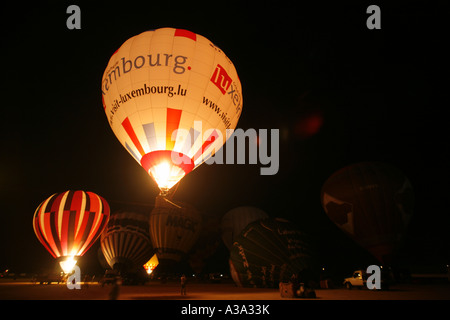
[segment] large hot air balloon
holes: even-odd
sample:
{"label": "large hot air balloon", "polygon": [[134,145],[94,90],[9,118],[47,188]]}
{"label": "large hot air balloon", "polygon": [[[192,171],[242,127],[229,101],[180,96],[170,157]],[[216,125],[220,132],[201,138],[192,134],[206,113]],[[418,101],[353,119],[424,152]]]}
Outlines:
{"label": "large hot air balloon", "polygon": [[186,175],[201,164],[211,155],[221,148],[227,139],[226,129],[234,129],[241,114],[243,101],[241,84],[234,66],[221,49],[201,35],[182,29],[163,28],[145,32],[128,39],[111,57],[102,77],[102,94],[104,110],[110,125],[119,141],[156,182],[163,195]]}
{"label": "large hot air balloon", "polygon": [[307,282],[311,280],[316,267],[316,262],[313,254],[314,250],[309,236],[293,227],[292,223],[283,219],[273,219],[269,218],[256,221],[249,224],[236,239],[230,252],[230,269],[233,279],[237,285],[247,287],[269,287],[278,288],[280,282],[288,282],[294,274],[298,276],[300,281]]}
{"label": "large hot air balloon", "polygon": [[221,224],[221,232],[222,240],[229,250],[232,248],[234,241],[243,229],[250,223],[257,220],[261,219],[268,218],[268,215],[262,210],[258,208],[250,206],[242,206],[233,209],[229,211],[222,217]]}
{"label": "large hot air balloon", "polygon": [[155,202],[155,206],[150,215],[150,231],[153,247],[155,248],[159,261],[164,265],[172,264],[180,261],[185,257],[197,240],[200,234],[202,222],[201,214],[195,208],[188,204],[177,201],[170,201],[162,196],[158,196]]}
{"label": "large hot air balloon", "polygon": [[53,257],[59,260],[64,272],[70,273],[76,263],[77,258],[83,255],[99,237],[107,223],[110,215],[110,209],[108,203],[100,196],[92,192],[78,191],[72,191],[68,191],[54,194],[40,204],[35,212],[33,220],[33,225],[36,236]]}
{"label": "large hot air balloon", "polygon": [[108,263],[111,268],[120,272],[135,272],[140,268],[152,257],[153,249],[151,243],[149,231],[149,218],[148,214],[135,212],[124,212],[117,212],[111,215],[109,223],[101,235],[101,249]]}
{"label": "large hot air balloon", "polygon": [[321,196],[322,205],[329,218],[343,231],[357,243],[367,250],[383,264],[389,264],[401,243],[413,211],[413,190],[409,180],[401,171],[389,164],[380,162],[361,162],[342,168],[329,177],[322,187]]}

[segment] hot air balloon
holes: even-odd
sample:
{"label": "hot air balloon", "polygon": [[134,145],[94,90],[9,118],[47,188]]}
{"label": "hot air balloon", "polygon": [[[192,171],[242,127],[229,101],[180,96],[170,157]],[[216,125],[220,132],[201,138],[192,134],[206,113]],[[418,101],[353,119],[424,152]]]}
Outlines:
{"label": "hot air balloon", "polygon": [[131,273],[135,272],[140,268],[151,258],[153,251],[150,238],[148,214],[136,212],[120,211],[111,215],[109,223],[101,235],[101,249],[110,267],[122,273]]}
{"label": "hot air balloon", "polygon": [[173,202],[159,195],[156,199],[155,206],[150,215],[150,233],[153,246],[155,249],[159,260],[163,265],[168,266],[180,261],[185,257],[197,240],[200,234],[202,220],[200,212],[190,205],[179,201]]}
{"label": "hot air balloon", "polygon": [[413,205],[414,199],[412,186],[407,178],[400,170],[389,164],[381,162],[361,162],[342,168],[329,177],[322,187],[321,194],[322,205],[327,215],[337,226],[357,243],[367,250],[383,264],[389,264],[400,246],[413,212]]}
{"label": "hot air balloon", "polygon": [[230,252],[230,271],[233,279],[238,286],[251,287],[267,287],[278,288],[280,282],[288,282],[293,275],[299,276],[300,281],[306,282],[312,280],[312,275],[315,271],[316,266],[316,262],[313,254],[314,250],[309,236],[293,227],[292,223],[286,220],[277,218],[273,219],[269,218],[256,221],[249,224],[236,239]]}
{"label": "hot air balloon", "polygon": [[268,218],[268,215],[262,210],[258,208],[250,206],[242,206],[233,209],[229,211],[222,217],[221,224],[221,232],[222,240],[229,250],[233,247],[233,243],[236,238],[245,227],[250,223],[257,220],[262,219]]}
{"label": "hot air balloon", "polygon": [[110,209],[108,203],[100,196],[92,192],[79,191],[72,191],[68,191],[54,194],[40,204],[36,210],[33,219],[33,228],[38,239],[54,258],[58,258],[62,268],[65,273],[70,273],[75,265],[77,258],[83,255],[92,245],[98,238],[107,224],[110,214]]}
{"label": "hot air balloon", "polygon": [[159,262],[156,254],[154,254],[143,266],[147,273],[148,274],[150,275],[157,266],[158,266]]}
{"label": "hot air balloon", "polygon": [[144,32],[129,39],[112,55],[102,77],[102,98],[104,110],[111,128],[120,142],[133,157],[153,178],[164,195],[187,174],[196,168],[217,151],[225,142],[227,137],[226,130],[235,128],[241,113],[243,100],[241,84],[234,66],[221,49],[201,35],[182,29],[162,28]]}

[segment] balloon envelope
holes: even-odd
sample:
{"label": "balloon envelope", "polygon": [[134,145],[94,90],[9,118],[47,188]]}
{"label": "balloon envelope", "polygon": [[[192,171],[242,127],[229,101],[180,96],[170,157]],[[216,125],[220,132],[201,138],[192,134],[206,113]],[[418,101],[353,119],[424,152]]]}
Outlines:
{"label": "balloon envelope", "polygon": [[193,207],[185,203],[168,201],[165,197],[157,196],[155,206],[150,215],[150,231],[152,243],[156,251],[159,260],[170,260],[174,262],[178,262],[188,253],[199,237],[201,228],[202,221],[201,214]]}
{"label": "balloon envelope", "polygon": [[264,219],[250,223],[241,233],[236,239],[230,252],[230,270],[232,277],[237,285],[248,287],[270,287],[277,288],[280,282],[287,282],[294,275],[304,274],[299,278],[303,281],[312,280],[307,277],[309,273],[314,271],[316,264],[311,243],[309,237],[304,233],[294,228],[290,222],[282,219]]}
{"label": "balloon envelope", "polygon": [[268,215],[262,210],[258,208],[250,206],[242,206],[233,209],[229,211],[222,217],[221,224],[221,232],[222,240],[229,250],[233,247],[233,243],[236,238],[247,225],[252,222],[261,219],[268,218]]}
{"label": "balloon envelope", "polygon": [[72,191],[70,190],[62,193],[55,193],[40,204],[35,212],[33,220],[33,228],[38,239],[54,258],[72,257],[82,256],[98,238],[107,224],[110,214],[110,209],[108,203],[100,196],[92,192],[79,191]]}
{"label": "balloon envelope", "polygon": [[183,29],[163,28],[144,32],[129,39],[112,55],[102,77],[102,98],[104,110],[110,125],[117,138],[138,163],[151,175],[162,191],[166,192],[187,174],[197,167],[222,146],[227,138],[226,129],[235,129],[242,110],[242,91],[241,84],[233,63],[228,59],[224,52],[203,36]]}
{"label": "balloon envelope", "polygon": [[329,177],[322,187],[321,196],[322,205],[327,215],[336,225],[356,242],[366,249],[382,263],[389,263],[402,241],[408,224],[413,212],[413,205],[414,199],[412,186],[407,178],[401,171],[389,164],[380,162],[362,162],[342,168]]}
{"label": "balloon envelope", "polygon": [[108,224],[101,236],[101,249],[106,260],[111,268],[121,271],[135,271],[142,266],[151,258],[153,250],[151,243],[149,232],[148,214],[133,212],[125,212],[113,213]]}

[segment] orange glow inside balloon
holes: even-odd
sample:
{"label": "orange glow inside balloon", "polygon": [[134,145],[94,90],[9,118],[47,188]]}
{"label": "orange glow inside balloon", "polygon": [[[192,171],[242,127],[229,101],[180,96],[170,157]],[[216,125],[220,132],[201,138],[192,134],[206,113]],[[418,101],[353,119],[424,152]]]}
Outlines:
{"label": "orange glow inside balloon", "polygon": [[64,273],[68,274],[72,272],[77,262],[74,258],[73,256],[70,256],[65,259],[61,261],[60,260],[60,265]]}
{"label": "orange glow inside balloon", "polygon": [[154,254],[151,259],[144,264],[144,269],[146,270],[147,274],[151,274],[156,267],[158,266],[159,262],[156,254]]}
{"label": "orange glow inside balloon", "polygon": [[150,168],[149,172],[154,179],[158,185],[161,190],[169,189],[173,186],[180,180],[185,176],[184,172],[178,167],[173,165],[169,162],[165,162],[167,161],[161,163]]}
{"label": "orange glow inside balloon", "polygon": [[160,189],[164,192],[168,191],[171,188],[177,183],[188,173],[194,168],[194,164],[192,160],[184,154],[170,151],[171,150],[158,150],[144,155],[141,160],[141,164],[155,181]]}

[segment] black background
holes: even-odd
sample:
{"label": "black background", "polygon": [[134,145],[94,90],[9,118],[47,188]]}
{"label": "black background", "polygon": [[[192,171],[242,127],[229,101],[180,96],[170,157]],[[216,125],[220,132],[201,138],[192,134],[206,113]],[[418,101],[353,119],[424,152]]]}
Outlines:
{"label": "black background", "polygon": [[[150,210],[158,191],[157,186],[120,144],[110,129],[102,107],[100,87],[103,72],[112,53],[127,39],[146,30],[164,27],[184,28],[204,36],[221,48],[234,63],[242,83],[244,103],[238,128],[280,129],[280,170],[275,176],[260,176],[260,165],[203,165],[183,179],[174,197],[192,204],[202,211],[206,219],[218,219],[229,210],[239,205],[253,205],[265,210],[270,216],[286,218],[315,236],[324,265],[351,271],[354,266],[373,262],[371,257],[342,234],[326,216],[320,204],[320,188],[328,177],[339,168],[359,161],[374,160],[386,161],[398,167],[408,176],[415,190],[416,208],[399,260],[406,265],[442,266],[449,262],[449,218],[447,202],[448,156],[447,94],[448,90],[446,31],[449,10],[443,3],[433,2],[391,4],[377,1],[373,3],[362,1],[340,3],[260,1],[253,3],[234,1],[194,4],[159,1],[93,2],[53,2],[34,4],[15,3],[2,8],[1,90],[0,209],[0,271],[8,268],[16,272],[32,272],[54,262],[33,234],[32,219],[36,207],[51,194],[71,189],[81,189],[95,192],[107,199],[113,210],[135,206]],[[368,4],[378,4],[381,9],[381,30],[369,30],[366,26]],[[66,9],[72,3],[81,7],[81,30],[68,30]],[[312,114],[321,114],[323,122],[319,131],[310,135],[303,135],[299,126]],[[227,252],[222,245],[209,266],[211,270],[226,270]],[[85,265],[98,270],[97,245],[83,257]]]}

